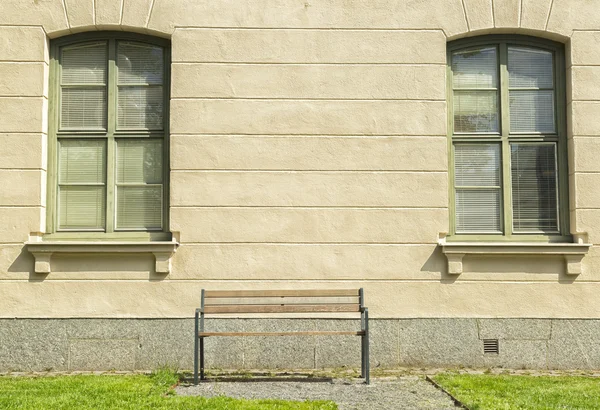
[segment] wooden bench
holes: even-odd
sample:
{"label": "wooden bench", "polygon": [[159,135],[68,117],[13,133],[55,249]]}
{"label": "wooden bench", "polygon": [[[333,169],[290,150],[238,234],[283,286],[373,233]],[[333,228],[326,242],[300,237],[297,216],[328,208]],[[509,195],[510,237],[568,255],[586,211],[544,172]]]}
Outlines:
{"label": "wooden bench", "polygon": [[[201,290],[201,306],[195,311],[195,326],[194,383],[198,385],[198,371],[200,367],[200,379],[205,380],[205,368],[204,339],[208,337],[239,336],[277,336],[350,335],[361,337],[361,375],[365,380],[366,384],[370,384],[369,369],[369,342],[368,309],[364,305],[364,293],[362,288],[358,289],[293,290],[249,290],[231,291]],[[205,319],[207,315],[231,315],[238,317],[248,314],[259,314],[261,318],[277,316],[283,318],[287,314],[312,313],[323,313],[333,315],[346,312],[357,313],[356,317],[360,319],[360,330],[352,331],[293,331],[271,332],[205,332]]]}

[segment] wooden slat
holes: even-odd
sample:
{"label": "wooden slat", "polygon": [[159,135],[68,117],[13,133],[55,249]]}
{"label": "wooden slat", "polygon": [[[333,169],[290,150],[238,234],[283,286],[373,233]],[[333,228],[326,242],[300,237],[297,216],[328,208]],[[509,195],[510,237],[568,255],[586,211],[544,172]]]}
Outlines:
{"label": "wooden slat", "polygon": [[333,304],[329,305],[238,305],[216,306],[205,306],[204,313],[210,314],[221,313],[305,313],[334,312],[359,312],[361,307],[357,304],[348,304],[346,305]]}
{"label": "wooden slat", "polygon": [[299,331],[297,332],[199,332],[199,336],[203,337],[216,336],[300,336],[323,335],[343,335],[360,336],[364,334],[364,331]]}
{"label": "wooden slat", "polygon": [[257,290],[225,291],[205,290],[204,294],[205,298],[219,298],[264,297],[322,297],[359,296],[359,289],[313,289],[311,290]]}
{"label": "wooden slat", "polygon": [[327,304],[359,304],[359,296],[347,296],[341,297],[337,296],[331,297],[303,297],[288,296],[284,297],[251,297],[229,298],[210,298],[204,300],[204,306],[225,305],[279,305],[283,304],[287,305],[302,304],[324,305]]}

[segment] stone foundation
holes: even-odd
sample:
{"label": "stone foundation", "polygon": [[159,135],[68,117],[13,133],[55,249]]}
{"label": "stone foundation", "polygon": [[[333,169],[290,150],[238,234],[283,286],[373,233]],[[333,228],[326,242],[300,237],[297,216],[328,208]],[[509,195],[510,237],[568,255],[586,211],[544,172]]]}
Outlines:
{"label": "stone foundation", "polygon": [[[515,369],[600,369],[600,320],[557,319],[381,319],[371,320],[371,367],[467,367],[478,368],[499,367]],[[178,369],[191,369],[193,365],[193,319],[0,319],[0,371],[147,370],[165,366]],[[360,366],[360,338],[349,336],[308,336],[304,337],[227,337],[209,338],[206,343],[207,368],[266,369],[287,368],[306,369]],[[284,330],[342,330],[359,328],[357,320],[289,319],[208,319],[206,329],[259,331]],[[483,351],[483,339],[498,339],[499,354],[488,354]]]}

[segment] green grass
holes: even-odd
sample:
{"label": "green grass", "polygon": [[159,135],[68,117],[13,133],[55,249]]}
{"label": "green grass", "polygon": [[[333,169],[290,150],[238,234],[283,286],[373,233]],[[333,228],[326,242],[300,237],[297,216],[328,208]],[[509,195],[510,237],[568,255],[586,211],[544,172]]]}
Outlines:
{"label": "green grass", "polygon": [[481,375],[451,374],[447,373],[436,375],[433,379],[445,389],[472,410],[530,409],[600,409],[600,379],[588,377],[570,376],[528,376],[506,375]]}
{"label": "green grass", "polygon": [[240,400],[224,397],[209,398],[175,396],[172,388],[178,381],[178,377],[172,372],[160,371],[151,375],[131,375],[127,376],[107,375],[88,375],[49,377],[0,377],[0,409],[76,409],[80,410],[91,409],[191,409],[224,410],[334,410],[338,407],[332,402],[317,401],[309,402],[294,402],[275,400]]}

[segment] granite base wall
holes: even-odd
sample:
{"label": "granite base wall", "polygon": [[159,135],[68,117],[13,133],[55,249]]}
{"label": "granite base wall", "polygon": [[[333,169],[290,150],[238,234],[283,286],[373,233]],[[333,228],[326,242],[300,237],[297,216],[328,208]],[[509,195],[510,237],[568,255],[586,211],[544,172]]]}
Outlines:
{"label": "granite base wall", "polygon": [[[371,366],[384,368],[401,367],[467,367],[478,368],[499,367],[517,369],[600,369],[600,319],[492,319],[457,318],[453,319],[371,319]],[[0,371],[150,370],[163,366],[180,369],[191,369],[193,364],[193,319],[0,319]],[[360,338],[349,336],[309,336],[305,337],[229,337],[209,338],[206,343],[207,368],[236,369],[267,369],[288,368],[305,369],[360,366]],[[330,329],[335,330],[357,329],[357,320],[291,319],[214,319],[207,322],[207,330],[244,330],[249,331]],[[499,339],[499,354],[483,354],[483,339]]]}

